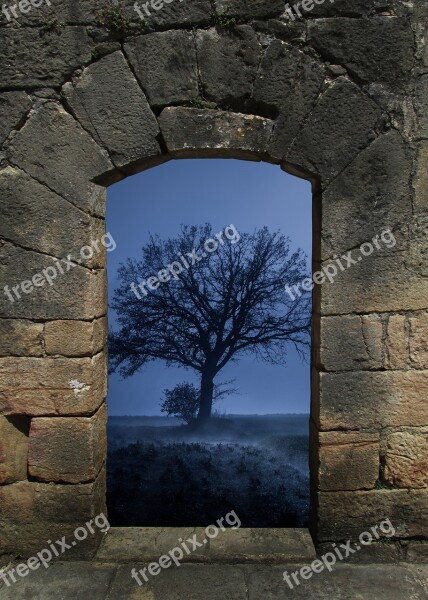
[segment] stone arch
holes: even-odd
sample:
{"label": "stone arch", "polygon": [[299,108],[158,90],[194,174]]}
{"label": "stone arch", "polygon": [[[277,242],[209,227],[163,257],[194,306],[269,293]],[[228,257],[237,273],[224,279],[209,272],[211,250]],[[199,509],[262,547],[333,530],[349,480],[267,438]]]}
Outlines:
{"label": "stone arch", "polygon": [[[21,64],[5,49],[0,111],[2,134],[0,254],[1,279],[12,288],[40,273],[51,273],[52,283],[39,284],[0,297],[3,344],[0,361],[0,451],[1,554],[18,547],[28,552],[42,548],[46,538],[61,537],[105,509],[105,467],[106,326],[105,255],[99,254],[59,271],[58,262],[103,235],[105,186],[174,157],[226,157],[267,161],[313,182],[315,219],[314,270],[343,256],[388,228],[395,232],[396,243],[343,270],[335,283],[315,287],[312,386],[312,532],[317,541],[352,539],[383,518],[390,517],[401,538],[425,538],[428,509],[426,450],[428,360],[421,341],[426,332],[427,282],[423,260],[426,201],[423,185],[426,128],[421,102],[415,104],[415,121],[396,106],[407,98],[410,82],[422,98],[423,80],[414,69],[412,26],[419,14],[398,1],[395,17],[376,16],[352,3],[357,15],[349,19],[345,0],[336,6],[340,19],[325,19],[334,8],[318,6],[309,22],[284,29],[280,4],[233,2],[231,16],[239,23],[226,31],[200,1],[181,13],[165,11],[147,32],[136,25],[119,42],[113,34],[97,45],[87,32],[98,28],[92,5],[71,9],[71,2],[63,2],[64,30],[40,39],[37,20],[21,30],[5,28],[4,40],[22,40]],[[366,54],[374,38],[386,30],[394,45],[376,50],[374,59]],[[336,45],[335,26],[349,45]]]}

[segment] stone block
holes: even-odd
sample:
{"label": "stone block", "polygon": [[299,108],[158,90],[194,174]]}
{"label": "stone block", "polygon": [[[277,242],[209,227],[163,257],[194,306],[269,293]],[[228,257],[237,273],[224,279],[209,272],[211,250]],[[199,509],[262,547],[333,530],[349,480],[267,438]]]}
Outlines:
{"label": "stone block", "polygon": [[214,0],[215,8],[217,15],[226,15],[232,17],[237,17],[243,19],[247,19],[277,16],[282,14],[284,7],[284,3],[280,0]]}
{"label": "stone block", "polygon": [[107,363],[105,354],[101,353],[92,358],[0,358],[0,414],[7,415],[49,416],[72,415],[89,415],[94,413],[102,403],[106,395],[107,375]]}
{"label": "stone block", "polygon": [[330,61],[344,66],[353,77],[360,81],[373,83],[378,82],[399,85],[404,79],[410,75],[414,60],[414,35],[409,20],[405,18],[395,18],[379,16],[368,19],[342,18],[309,20],[308,39],[309,43],[324,56],[328,57]]}
{"label": "stone block", "polygon": [[327,371],[340,371],[374,369],[382,368],[382,321],[378,315],[368,315],[362,316],[354,315],[342,316],[322,317],[321,322],[321,337],[320,360],[323,369]]}
{"label": "stone block", "polygon": [[380,438],[379,434],[371,434],[356,432],[320,432],[318,440],[319,446],[319,462],[318,467],[319,489],[323,491],[373,489],[379,474],[379,464]]}
{"label": "stone block", "polygon": [[320,429],[326,430],[366,428],[376,429],[384,427],[400,427],[404,426],[417,427],[428,426],[428,404],[426,400],[428,393],[428,371],[386,371],[376,372],[362,371],[360,372],[334,373],[320,373],[320,380]]}
{"label": "stone block", "polygon": [[261,52],[261,46],[254,31],[249,25],[234,27],[233,32],[227,33],[214,29],[204,30],[196,32],[197,61],[204,98],[226,106],[240,105],[250,97],[259,63],[259,56]]}
{"label": "stone block", "polygon": [[321,176],[323,188],[338,175],[362,150],[368,146],[373,137],[373,130],[377,123],[380,116],[380,110],[377,105],[362,92],[357,85],[341,77],[334,82],[321,96],[293,144],[284,157],[285,161]]}
{"label": "stone block", "polygon": [[420,145],[418,152],[418,156],[416,164],[416,172],[414,182],[415,197],[414,200],[415,208],[419,211],[426,211],[428,208],[428,143],[425,142]]}
{"label": "stone block", "polygon": [[13,129],[18,128],[20,124],[24,121],[26,115],[31,107],[31,99],[25,92],[16,91],[6,92],[0,94],[0,147]]}
{"label": "stone block", "polygon": [[132,38],[125,45],[125,51],[140,84],[151,106],[164,106],[170,104],[188,102],[197,97],[199,93],[196,54],[194,38],[191,32],[175,30],[164,32],[157,32]]}
{"label": "stone block", "polygon": [[388,320],[387,327],[386,347],[387,357],[387,366],[391,369],[405,369],[407,364],[407,344],[406,317],[403,315],[391,315]]}
{"label": "stone block", "polygon": [[59,27],[50,32],[44,32],[32,27],[9,27],[1,29],[0,48],[0,54],[2,58],[0,65],[0,90],[14,88],[19,89],[53,86],[61,85],[67,76],[71,75],[74,70],[91,61],[91,40],[85,27],[77,26],[70,27]]}
{"label": "stone block", "polygon": [[323,66],[311,57],[294,47],[279,40],[274,40],[269,46],[262,58],[253,90],[253,100],[256,106],[262,107],[267,114],[279,115],[275,125],[270,148],[271,154],[279,158],[283,157],[299,131],[303,121],[315,104],[321,92],[325,76]]}
{"label": "stone block", "polygon": [[[321,234],[322,242],[321,254],[323,261],[335,254],[340,254],[380,235],[389,227],[392,231],[412,218],[412,203],[410,181],[412,165],[412,157],[400,134],[394,131],[379,137],[354,160],[328,187],[323,194]],[[362,180],[364,185],[359,185]]]}
{"label": "stone block", "polygon": [[106,458],[106,431],[107,413],[104,404],[93,417],[86,418],[78,417],[32,418],[29,443],[28,466],[30,476],[39,481],[50,482],[81,483],[95,480]]}
{"label": "stone block", "polygon": [[107,321],[105,317],[91,322],[73,320],[69,321],[60,320],[49,322],[45,324],[45,344],[46,354],[51,355],[59,355],[73,357],[91,356],[101,351],[105,346],[107,339]]}
{"label": "stone block", "polygon": [[384,477],[390,484],[401,487],[415,488],[422,487],[428,487],[428,427],[418,432],[411,432],[405,431],[392,433],[387,436],[386,441],[387,446],[386,451]]}
{"label": "stone block", "polygon": [[[114,168],[108,156],[70,114],[57,104],[49,102],[38,109],[14,138],[8,150],[11,162],[18,166],[74,205],[86,212],[94,214],[97,209],[97,186],[92,181],[103,174],[111,172]],[[97,211],[98,216],[105,216],[103,211]]]}
{"label": "stone block", "polygon": [[266,148],[274,125],[271,120],[256,116],[212,110],[202,110],[186,108],[167,108],[161,114],[159,120],[162,132],[169,151],[175,157],[222,157],[256,159],[262,156]]}
{"label": "stone block", "polygon": [[159,127],[145,96],[121,52],[116,52],[105,57],[88,67],[74,80],[64,86],[63,93],[73,113],[85,129],[90,132],[100,145],[107,149],[115,166],[122,166],[158,155],[160,151],[156,138],[159,132]]}
{"label": "stone block", "polygon": [[29,429],[29,419],[22,417],[8,417],[0,416],[0,484],[3,485],[26,480],[27,476],[28,439]]}
{"label": "stone block", "polygon": [[40,357],[44,355],[43,344],[43,324],[39,323],[34,323],[28,320],[8,319],[0,319],[0,357],[15,356]]}
{"label": "stone block", "polygon": [[419,138],[428,139],[428,118],[427,109],[428,103],[427,99],[428,95],[428,73],[418,78],[413,100],[416,114],[417,124],[417,137]]}
{"label": "stone block", "polygon": [[[146,22],[151,28],[172,29],[178,29],[186,25],[190,29],[191,27],[209,25],[213,20],[212,3],[208,0],[192,0],[192,2],[186,2],[162,0],[164,1],[154,3],[157,7],[161,6],[159,10],[154,10],[150,4],[147,8],[150,14],[146,16]],[[128,17],[132,21],[142,23],[141,18],[134,9],[135,0],[125,0],[125,11]],[[143,17],[147,13],[142,9]]]}
{"label": "stone block", "polygon": [[425,312],[417,316],[409,318],[409,341],[410,363],[413,368],[420,369],[428,369],[428,313]]}

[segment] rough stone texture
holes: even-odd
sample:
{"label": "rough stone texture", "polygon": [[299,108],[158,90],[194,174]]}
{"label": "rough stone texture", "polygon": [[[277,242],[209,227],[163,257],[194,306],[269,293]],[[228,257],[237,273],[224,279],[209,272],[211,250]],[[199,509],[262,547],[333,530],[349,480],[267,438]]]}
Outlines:
{"label": "rough stone texture", "polygon": [[318,531],[318,537],[320,541],[357,539],[362,532],[369,531],[371,527],[388,518],[395,530],[395,538],[408,538],[424,536],[428,514],[428,490],[384,490],[329,492],[320,492],[318,496],[319,502]]}
{"label": "rough stone texture", "polygon": [[8,153],[12,162],[43,183],[67,200],[86,212],[95,212],[97,208],[96,199],[96,186],[90,182],[96,176],[109,171],[112,167],[107,155],[72,117],[60,105],[49,103],[44,105],[32,115],[13,140]]}
{"label": "rough stone texture", "polygon": [[[9,317],[27,319],[91,319],[105,315],[107,308],[105,271],[92,271],[82,266],[69,267],[62,259],[59,263],[65,273],[61,274],[57,259],[21,248],[5,242],[0,242],[0,280],[11,289],[27,281],[33,281],[34,275],[43,275],[43,280],[36,278],[36,284],[32,288],[25,286],[26,294],[20,286],[17,291],[19,298],[14,292],[7,295],[4,290],[0,296],[0,317]],[[43,271],[51,277],[48,281]],[[77,259],[77,254],[72,256]]]}
{"label": "rough stone texture", "polygon": [[372,131],[380,116],[380,111],[374,102],[361,92],[357,86],[344,78],[338,78],[320,98],[304,125],[291,148],[284,157],[285,160],[303,167],[310,172],[319,172],[324,186],[341,172],[356,156],[363,149],[368,146],[373,136]]}
{"label": "rough stone texture", "polygon": [[409,318],[409,327],[410,325],[409,338],[410,362],[412,367],[418,369],[424,369],[428,368],[428,313],[424,313],[416,317]]}
{"label": "rough stone texture", "polygon": [[3,485],[26,480],[27,476],[28,438],[29,428],[29,420],[23,417],[8,417],[0,416],[0,484]]}
{"label": "rough stone texture", "polygon": [[234,17],[234,16],[246,19],[256,17],[266,17],[280,15],[283,11],[284,7],[284,3],[280,0],[214,0],[216,12],[219,16],[225,14],[228,16]]}
{"label": "rough stone texture", "polygon": [[106,432],[107,414],[106,407],[104,404],[92,418],[34,418],[31,422],[28,459],[29,475],[37,480],[48,482],[83,483],[95,480],[104,462],[106,453]]}
{"label": "rough stone texture", "polygon": [[152,106],[164,106],[170,104],[192,101],[199,95],[198,86],[197,65],[195,45],[193,34],[186,31],[171,31],[167,32],[155,33],[132,38],[125,45],[125,51],[143,90]]}
{"label": "rough stone texture", "polygon": [[13,87],[22,89],[26,88],[50,86],[58,86],[77,68],[91,61],[91,42],[85,27],[61,27],[43,34],[35,28],[5,28],[1,29],[0,46],[0,54],[2,58],[0,65],[0,90]]}
{"label": "rough stone texture", "polygon": [[107,149],[115,165],[121,166],[157,155],[160,151],[156,138],[159,132],[157,121],[148,104],[145,96],[134,77],[122,53],[116,52],[102,59],[84,70],[82,74],[71,83],[67,83],[62,90],[71,109],[85,129],[90,132],[100,145]]}
{"label": "rough stone texture", "polygon": [[387,356],[387,363],[389,368],[394,369],[402,369],[406,368],[407,362],[407,345],[406,322],[406,317],[403,315],[392,315],[388,318],[386,344]]}
{"label": "rough stone texture", "polygon": [[252,91],[258,65],[261,48],[253,29],[248,26],[235,27],[231,33],[226,34],[213,29],[197,32],[196,39],[198,66],[204,98],[226,106],[240,104],[250,97]]}
{"label": "rough stone texture", "polygon": [[[376,140],[352,162],[350,166],[332,182],[323,195],[323,218],[321,255],[324,260],[336,253],[336,255],[381,235],[387,228],[396,229],[398,225],[411,219],[412,211],[412,200],[409,182],[412,165],[410,153],[398,132],[389,132]],[[364,185],[356,186],[355,181],[364,181]],[[370,219],[366,218],[370,213]]]}
{"label": "rough stone texture", "polygon": [[325,57],[334,63],[344,66],[352,76],[365,82],[383,82],[394,84],[409,76],[413,63],[413,52],[414,36],[408,19],[403,19],[379,16],[368,19],[352,19],[348,18],[332,19],[318,19],[310,22],[308,31],[310,43]]}
{"label": "rough stone texture", "polygon": [[428,85],[428,74],[419,78],[415,92],[414,104],[416,113],[418,128],[418,136],[421,138],[428,139],[428,117],[426,107],[427,109]]}
{"label": "rough stone texture", "polygon": [[420,146],[418,154],[418,158],[416,167],[417,169],[414,183],[415,195],[415,206],[418,211],[423,211],[428,209],[428,144],[425,143]]}
{"label": "rough stone texture", "polygon": [[9,167],[0,171],[0,184],[2,191],[0,198],[0,209],[2,216],[0,224],[0,236],[24,248],[30,249],[59,258],[66,258],[71,252],[81,264],[88,266],[101,266],[99,254],[94,251],[94,257],[90,259],[80,256],[80,249],[94,240],[98,241],[102,249],[101,238],[105,230],[104,220],[92,218],[81,210],[31,177],[21,170]]}
{"label": "rough stone texture", "polygon": [[51,355],[59,355],[71,357],[77,357],[93,355],[101,351],[105,346],[107,342],[107,318],[101,318],[92,322],[78,321],[63,321],[61,320],[49,322],[45,324],[45,346],[46,354]]}
{"label": "rough stone texture", "polygon": [[31,100],[25,92],[7,92],[0,94],[0,147],[13,129],[19,128],[31,106]]}
{"label": "rough stone texture", "polygon": [[102,352],[93,358],[69,359],[61,358],[0,358],[0,414],[9,415],[56,416],[63,415],[89,415],[94,413],[102,403],[106,395],[106,356]]}
{"label": "rough stone texture", "polygon": [[386,440],[387,446],[384,476],[389,483],[400,487],[428,487],[428,428],[419,433],[415,432],[398,432],[389,434]]}
{"label": "rough stone texture", "polygon": [[[151,16],[147,15],[145,20],[147,25],[154,28],[167,28],[172,29],[176,27],[188,26],[189,28],[197,24],[202,26],[207,25],[213,21],[213,14],[211,0],[192,0],[192,2],[163,0],[163,3],[159,2],[153,3],[161,8],[158,10],[153,9],[149,3],[148,9]],[[135,0],[125,0],[125,12],[129,19],[141,23],[141,18],[134,9]],[[143,16],[146,14],[143,8]]]}
{"label": "rough stone texture", "polygon": [[379,444],[380,436],[376,434],[367,434],[355,432],[320,432],[319,437],[319,489],[323,491],[344,490],[373,489],[379,474]]}
{"label": "rough stone texture", "polygon": [[320,425],[322,430],[344,429],[413,426],[428,426],[428,404],[426,400],[428,392],[428,371],[395,371],[373,372],[362,371],[363,372],[331,373],[320,373],[320,392],[323,399],[320,409]]}
{"label": "rough stone texture", "polygon": [[5,319],[0,319],[0,357],[12,356],[39,357],[43,355],[43,325],[39,323],[34,323],[27,320]]}
{"label": "rough stone texture", "polygon": [[254,86],[253,99],[257,106],[261,106],[268,114],[272,112],[280,115],[275,127],[270,151],[276,156],[283,157],[298,133],[304,119],[313,107],[321,91],[324,81],[324,71],[321,65],[308,55],[293,47],[278,40],[274,40],[270,45],[263,57]]}
{"label": "rough stone texture", "polygon": [[355,315],[339,317],[325,317],[321,319],[321,334],[320,363],[323,369],[329,371],[340,371],[374,369],[382,368],[382,321],[378,315],[361,316]]}
{"label": "rough stone texture", "polygon": [[414,541],[410,542],[407,548],[406,557],[408,561],[418,563],[428,563],[428,544],[424,541]]}
{"label": "rough stone texture", "polygon": [[178,108],[167,108],[162,113],[159,119],[161,129],[169,151],[174,156],[202,156],[212,157],[230,155],[230,157],[245,158],[254,158],[261,157],[267,147],[273,124],[269,119],[248,115],[209,110]]}

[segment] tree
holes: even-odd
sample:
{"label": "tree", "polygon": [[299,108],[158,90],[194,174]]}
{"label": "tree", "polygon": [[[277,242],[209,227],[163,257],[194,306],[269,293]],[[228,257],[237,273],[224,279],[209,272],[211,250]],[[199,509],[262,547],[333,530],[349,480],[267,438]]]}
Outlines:
{"label": "tree", "polygon": [[[285,291],[286,286],[292,288],[306,277],[305,258],[301,250],[290,252],[290,240],[278,232],[269,232],[265,226],[251,234],[239,234],[232,225],[224,230],[234,230],[237,235],[226,239],[214,235],[210,224],[200,226],[182,226],[180,235],[163,241],[157,236],[151,236],[149,243],[142,248],[142,259],[129,259],[119,267],[118,273],[120,284],[115,292],[112,307],[116,312],[120,329],[110,335],[111,371],[118,370],[126,378],[140,370],[150,361],[161,359],[168,365],[179,365],[197,371],[200,377],[200,402],[197,420],[204,421],[211,416],[214,392],[214,379],[226,364],[250,352],[260,359],[276,364],[286,365],[287,348],[291,344],[304,356],[310,340],[311,293],[303,292],[292,299]],[[213,242],[218,246],[213,252]]]}

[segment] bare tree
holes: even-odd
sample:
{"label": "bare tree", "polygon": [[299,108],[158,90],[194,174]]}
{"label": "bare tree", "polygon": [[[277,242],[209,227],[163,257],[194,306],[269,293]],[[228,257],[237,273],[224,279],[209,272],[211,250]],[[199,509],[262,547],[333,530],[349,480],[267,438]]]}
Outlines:
{"label": "bare tree", "polygon": [[[164,241],[154,235],[142,250],[142,260],[128,259],[118,270],[120,284],[115,293],[112,307],[116,311],[120,329],[110,335],[111,371],[119,370],[124,377],[129,377],[151,361],[161,359],[168,365],[180,365],[197,371],[200,376],[200,402],[198,420],[203,421],[211,417],[215,377],[228,363],[249,352],[270,363],[285,365],[288,345],[293,345],[301,355],[305,355],[310,339],[311,294],[305,291],[293,300],[284,292],[285,286],[293,287],[305,278],[306,263],[302,250],[290,252],[290,240],[278,232],[269,232],[265,226],[251,234],[242,234],[229,239],[214,236],[211,226],[207,224],[202,226],[182,226],[179,236]],[[208,239],[218,242],[216,251],[206,252]],[[181,260],[181,271],[171,266]],[[156,272],[158,277],[149,279]]]}

